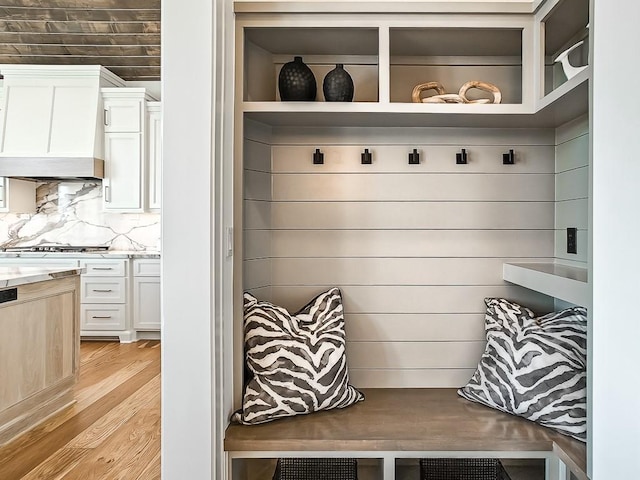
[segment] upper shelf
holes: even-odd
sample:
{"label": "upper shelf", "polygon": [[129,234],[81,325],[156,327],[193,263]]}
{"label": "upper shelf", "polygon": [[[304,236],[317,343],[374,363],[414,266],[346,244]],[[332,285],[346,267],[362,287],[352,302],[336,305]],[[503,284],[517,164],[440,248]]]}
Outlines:
{"label": "upper shelf", "polygon": [[586,268],[575,267],[553,263],[508,263],[503,265],[503,279],[510,282],[568,302],[577,305],[588,307],[590,303],[590,298],[588,284],[588,272]]}
{"label": "upper shelf", "polygon": [[426,127],[433,126],[483,127],[490,128],[503,127],[552,128],[563,124],[588,112],[588,82],[591,69],[586,69],[539,101],[536,109],[532,111],[523,105],[513,104],[483,105],[358,102],[345,103],[337,102],[243,102],[242,108],[247,118],[274,126],[295,126],[312,124],[316,126],[372,126]]}
{"label": "upper shelf", "polygon": [[[273,126],[381,126],[420,127],[424,126],[471,127],[555,128],[588,112],[588,81],[592,71],[588,68],[568,80],[558,63],[553,63],[554,49],[562,48],[584,34],[588,0],[547,0],[540,11],[526,15],[491,14],[483,15],[458,15],[390,14],[383,17],[368,14],[322,17],[270,16],[264,20],[251,16],[241,16],[237,24],[238,53],[237,110],[247,118]],[[469,81],[479,81],[495,85],[501,93],[500,104],[411,103],[415,86],[434,81],[442,85],[440,92],[455,94]],[[295,57],[301,57],[312,72],[317,86],[316,102],[281,102],[277,80],[283,66]],[[353,103],[324,102],[323,79],[338,64],[342,64],[353,80],[355,88]],[[472,88],[466,93],[469,100],[493,99],[493,94]],[[577,3],[581,6],[579,18],[567,20]],[[420,93],[422,98],[437,92],[428,90]]]}

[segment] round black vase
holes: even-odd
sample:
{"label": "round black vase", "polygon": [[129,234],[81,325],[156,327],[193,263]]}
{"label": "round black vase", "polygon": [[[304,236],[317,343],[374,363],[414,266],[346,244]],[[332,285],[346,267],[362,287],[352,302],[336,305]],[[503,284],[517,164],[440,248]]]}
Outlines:
{"label": "round black vase", "polygon": [[317,90],[316,81],[312,71],[302,60],[301,56],[295,56],[293,61],[284,64],[279,74],[279,80],[278,84],[281,101],[315,101]]}
{"label": "round black vase", "polygon": [[325,77],[323,83],[323,91],[326,102],[350,102],[353,100],[354,92],[354,86],[352,78],[344,69],[342,64],[337,64],[335,69],[331,70]]}

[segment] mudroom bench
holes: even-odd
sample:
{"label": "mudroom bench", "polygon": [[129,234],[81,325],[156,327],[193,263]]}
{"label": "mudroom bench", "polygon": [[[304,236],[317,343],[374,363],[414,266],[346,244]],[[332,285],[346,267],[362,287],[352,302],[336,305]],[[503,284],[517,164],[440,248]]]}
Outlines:
{"label": "mudroom bench", "polygon": [[[400,480],[419,477],[411,473],[420,458],[432,457],[485,458],[499,458],[506,462],[538,461],[540,473],[534,477],[527,475],[522,478],[544,478],[548,480],[588,480],[586,473],[586,448],[585,444],[523,419],[470,402],[458,396],[455,389],[428,388],[424,389],[363,389],[365,401],[342,410],[333,410],[279,420],[261,425],[247,426],[232,424],[226,430],[224,445],[228,462],[228,478],[235,480],[271,480],[276,458],[293,457],[319,458],[334,457],[358,458],[359,479]],[[513,475],[511,480],[518,480],[519,476]]]}

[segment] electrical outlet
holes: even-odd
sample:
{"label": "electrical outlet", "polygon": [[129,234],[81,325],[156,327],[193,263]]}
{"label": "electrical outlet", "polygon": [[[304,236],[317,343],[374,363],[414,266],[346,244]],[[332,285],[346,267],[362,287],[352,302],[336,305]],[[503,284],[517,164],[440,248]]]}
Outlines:
{"label": "electrical outlet", "polygon": [[573,227],[569,227],[567,230],[567,253],[572,254],[577,254],[577,228]]}

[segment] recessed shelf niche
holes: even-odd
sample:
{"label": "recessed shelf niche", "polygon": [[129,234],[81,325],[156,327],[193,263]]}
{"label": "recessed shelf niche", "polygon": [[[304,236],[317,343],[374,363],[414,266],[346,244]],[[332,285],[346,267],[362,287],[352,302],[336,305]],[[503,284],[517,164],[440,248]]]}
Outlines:
{"label": "recessed shelf niche", "polygon": [[244,29],[245,34],[244,77],[244,102],[267,102],[280,101],[278,89],[278,78],[280,70],[284,64],[293,60],[295,56],[302,56],[304,63],[310,67],[314,74],[317,86],[317,102],[324,102],[324,97],[322,89],[323,79],[338,63],[342,63],[354,82],[354,102],[378,102],[378,52],[379,40],[377,28],[297,28],[293,27],[273,28],[250,27]]}
{"label": "recessed shelf niche", "polygon": [[555,62],[556,58],[563,52],[582,40],[582,45],[574,49],[568,56],[569,62],[572,66],[583,66],[588,64],[589,48],[589,31],[587,27],[589,20],[589,0],[561,0],[542,21],[542,25],[544,36],[544,95],[548,95],[568,80],[560,63]]}
{"label": "recessed shelf niche", "polygon": [[[390,102],[403,102],[410,103],[413,88],[419,84],[436,80],[443,85],[446,93],[457,93],[462,85],[469,81],[478,80],[491,83],[497,86],[502,94],[502,103],[511,104],[522,104],[522,29],[511,28],[409,28],[390,28]],[[488,98],[487,93],[476,90],[469,90],[469,99]]]}

